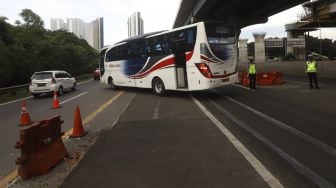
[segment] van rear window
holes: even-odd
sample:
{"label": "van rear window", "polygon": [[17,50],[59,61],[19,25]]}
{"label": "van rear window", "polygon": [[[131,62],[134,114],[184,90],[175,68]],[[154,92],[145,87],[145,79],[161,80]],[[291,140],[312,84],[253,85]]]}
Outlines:
{"label": "van rear window", "polygon": [[32,78],[32,79],[39,80],[48,79],[52,78],[52,73],[44,72],[46,73],[35,73]]}

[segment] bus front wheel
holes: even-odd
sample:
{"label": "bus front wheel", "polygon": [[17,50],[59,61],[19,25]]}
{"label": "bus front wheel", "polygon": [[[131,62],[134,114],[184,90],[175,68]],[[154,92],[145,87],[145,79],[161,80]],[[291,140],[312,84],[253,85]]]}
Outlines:
{"label": "bus front wheel", "polygon": [[155,78],[153,81],[152,88],[155,94],[160,96],[164,96],[165,92],[166,92],[164,84],[160,78]]}
{"label": "bus front wheel", "polygon": [[112,78],[110,77],[108,81],[109,85],[111,89],[116,90],[117,88],[117,87],[114,83]]}

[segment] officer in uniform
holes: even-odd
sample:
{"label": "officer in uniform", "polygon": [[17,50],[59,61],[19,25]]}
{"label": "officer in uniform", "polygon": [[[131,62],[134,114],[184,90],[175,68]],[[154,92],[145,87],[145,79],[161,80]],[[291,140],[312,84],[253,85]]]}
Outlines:
{"label": "officer in uniform", "polygon": [[314,59],[312,54],[311,53],[308,57],[308,61],[306,63],[306,70],[309,80],[310,85],[310,89],[313,89],[313,82],[314,82],[316,90],[317,89],[319,89],[318,85],[317,76],[317,64],[315,60]]}
{"label": "officer in uniform", "polygon": [[252,58],[250,58],[250,63],[248,65],[248,69],[249,85],[251,90],[254,89],[256,89],[256,75],[257,71],[256,70],[256,66],[254,62],[254,59]]}

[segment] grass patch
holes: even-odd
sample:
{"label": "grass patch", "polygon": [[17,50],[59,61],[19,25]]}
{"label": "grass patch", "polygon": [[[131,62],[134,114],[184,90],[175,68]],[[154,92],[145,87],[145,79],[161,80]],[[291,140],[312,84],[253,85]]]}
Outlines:
{"label": "grass patch", "polygon": [[18,99],[23,98],[30,96],[30,93],[29,93],[27,88],[21,88],[23,89],[18,89],[15,93],[11,92],[0,94],[0,104],[3,103]]}

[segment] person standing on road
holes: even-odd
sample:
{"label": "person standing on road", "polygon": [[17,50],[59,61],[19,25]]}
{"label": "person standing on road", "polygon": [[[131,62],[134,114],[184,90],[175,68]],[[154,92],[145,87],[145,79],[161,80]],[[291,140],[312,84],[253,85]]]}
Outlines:
{"label": "person standing on road", "polygon": [[250,63],[248,65],[248,69],[249,85],[251,90],[254,89],[256,89],[256,75],[257,71],[256,70],[256,66],[254,62],[254,59],[252,58],[250,58]]}
{"label": "person standing on road", "polygon": [[310,89],[313,89],[313,82],[314,82],[316,90],[317,89],[319,89],[318,85],[317,76],[317,64],[313,57],[313,55],[309,55],[308,57],[308,61],[306,63],[306,70],[308,77],[310,85]]}

